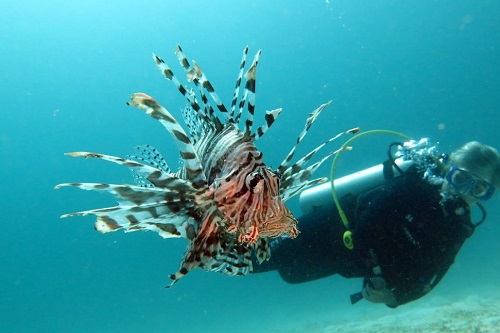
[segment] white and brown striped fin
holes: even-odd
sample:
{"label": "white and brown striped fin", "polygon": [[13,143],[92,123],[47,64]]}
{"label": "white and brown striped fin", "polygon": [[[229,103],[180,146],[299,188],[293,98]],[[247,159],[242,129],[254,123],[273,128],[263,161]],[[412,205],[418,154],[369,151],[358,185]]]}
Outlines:
{"label": "white and brown striped fin", "polygon": [[289,166],[297,148],[303,139],[306,135],[311,126],[317,118],[323,109],[331,103],[331,101],[323,104],[319,106],[314,110],[310,113],[306,121],[305,126],[301,133],[299,135],[297,139],[295,144],[277,169],[280,174],[283,174]]}
{"label": "white and brown striped fin", "polygon": [[174,274],[170,275],[172,282],[168,287],[174,284],[181,278],[194,269],[199,267],[207,271],[219,272],[231,276],[237,276],[246,275],[252,272],[252,251],[255,251],[257,260],[261,262],[269,259],[270,255],[270,249],[268,243],[265,239],[261,239],[256,243],[252,245],[239,242],[222,228],[222,217],[219,211],[215,208],[210,210],[205,218],[195,239],[191,242],[182,262],[179,271]]}
{"label": "white and brown striped fin", "polygon": [[201,97],[204,111],[214,122],[218,130],[221,130],[222,124],[220,120],[215,113],[204,92],[206,90],[215,102],[220,112],[224,114],[227,120],[227,110],[219,97],[198,64],[194,60],[191,68],[190,64],[179,44],[176,47],[175,53],[181,65],[185,70],[188,81],[192,81],[196,86]]}
{"label": "white and brown striped fin", "polygon": [[241,59],[239,71],[235,86],[235,88],[231,105],[230,118],[229,116],[230,121],[237,122],[237,120],[235,117],[236,106],[239,96],[239,92],[243,76],[247,53],[248,53],[248,45],[243,51],[242,59]]}
{"label": "white and brown striped fin", "polygon": [[118,206],[71,213],[60,216],[62,217],[96,215],[95,229],[103,233],[116,231],[122,229],[126,231],[149,230],[157,232],[164,238],[173,237],[183,237],[187,239],[193,239],[199,227],[199,212],[195,205],[197,192],[193,189],[191,193],[185,193],[173,190],[156,188],[146,188],[138,186],[97,183],[66,183],[55,186],[59,188],[68,186],[79,188],[83,190],[93,190],[104,191],[114,195],[118,201]]}
{"label": "white and brown striped fin", "polygon": [[294,169],[297,170],[296,173],[287,172],[288,176],[282,177],[282,185],[280,195],[283,201],[286,201],[298,194],[307,188],[314,185],[325,182],[328,180],[326,177],[316,178],[318,179],[309,180],[310,177],[315,173],[316,169],[320,166],[333,155],[338,153],[343,150],[350,149],[347,147],[329,153],[320,160],[306,168],[294,167],[290,167],[286,170],[290,170]]}
{"label": "white and brown striped fin", "polygon": [[[247,72],[243,75],[246,58],[248,51],[248,46],[244,49],[239,72],[231,105],[231,110],[229,114],[226,107],[216,92],[213,86],[195,60],[190,64],[181,47],[177,45],[175,52],[179,62],[186,72],[188,81],[192,81],[197,88],[201,98],[202,106],[198,104],[195,94],[186,89],[175,76],[173,72],[161,58],[156,55],[154,57],[156,63],[165,77],[173,82],[181,94],[185,96],[192,108],[201,119],[206,120],[210,119],[217,131],[222,130],[222,123],[215,113],[208,100],[205,91],[209,94],[220,112],[225,115],[225,121],[229,123],[239,123],[243,110],[245,104],[247,104],[247,117],[245,121],[245,133],[255,139],[261,137],[267,130],[275,120],[281,109],[274,110],[267,112],[265,117],[266,123],[258,128],[255,132],[251,134],[255,109],[255,96],[256,70],[261,52],[261,49],[257,52],[251,65]],[[239,104],[239,109],[237,114],[235,109],[239,95],[239,89],[244,75],[246,81],[242,98]]]}
{"label": "white and brown striped fin", "polygon": [[187,178],[192,184],[195,189],[208,189],[208,185],[207,180],[202,168],[201,162],[197,155],[194,147],[188,136],[182,127],[168,111],[154,100],[153,98],[143,93],[136,93],[131,96],[131,102],[126,103],[132,105],[144,111],[153,118],[158,120],[167,130],[171,134],[175,141],[185,165],[185,170]]}
{"label": "white and brown striped fin", "polygon": [[[158,150],[150,145],[135,146],[137,153],[127,155],[127,159],[131,160],[136,161],[142,164],[151,166],[152,167],[168,174],[172,173],[170,168],[165,160]],[[151,187],[155,186],[146,178],[149,176],[149,172],[146,173],[139,169],[131,169],[135,181],[137,185],[145,187]]]}
{"label": "white and brown striped fin", "polygon": [[271,126],[275,121],[280,114],[281,114],[282,110],[283,109],[279,108],[274,110],[268,111],[266,111],[265,118],[266,124],[262,125],[251,135],[251,140],[255,141],[264,135]]}
{"label": "white and brown striped fin", "polygon": [[216,130],[212,125],[212,123],[208,123],[198,116],[198,114],[194,112],[191,105],[187,104],[184,108],[181,108],[181,112],[186,125],[188,128],[190,133],[190,137],[194,146],[201,139],[207,136]]}
{"label": "white and brown striped fin", "polygon": [[[228,113],[227,109],[218,95],[210,82],[196,61],[193,61],[193,64],[191,68],[187,70],[187,77],[188,81],[194,81],[196,80],[200,83],[197,86],[201,85],[202,89],[200,87],[200,93],[204,96],[203,90],[207,91],[215,103],[219,111],[223,113]],[[208,105],[208,100],[206,97],[203,101]],[[179,52],[179,56],[185,57],[183,53]]]}
{"label": "white and brown striped fin", "polygon": [[[154,60],[164,77],[168,80],[174,83],[174,84],[178,90],[186,99],[198,116],[206,122],[211,124],[219,130],[223,127],[220,121],[209,104],[207,104],[207,98],[202,93],[202,101],[204,105],[204,108],[201,108],[196,99],[195,94],[192,90],[188,90],[182,85],[168,65],[164,61],[164,60],[155,54],[153,54]],[[186,60],[180,63],[184,66],[187,72],[189,69],[189,64]],[[196,86],[198,86],[198,82],[197,78],[194,78],[193,81]]]}
{"label": "white and brown striped fin", "polygon": [[[290,165],[297,148],[306,135],[314,121],[315,121],[323,109],[331,103],[331,101],[321,105],[312,112],[307,119],[304,128],[298,137],[296,143],[277,169],[281,173],[280,194],[284,202],[285,201],[298,194],[303,190],[313,185],[326,181],[326,178],[321,178],[309,180],[316,170],[329,158],[342,150],[340,149],[329,153],[318,161],[307,167],[305,166],[317,152],[329,143],[337,139],[341,136],[347,134],[353,134],[358,132],[360,128],[355,128],[339,133],[333,137],[321,144],[301,158],[292,165]],[[343,149],[350,149],[348,147]]]}
{"label": "white and brown striped fin", "polygon": [[[285,234],[294,239],[297,235],[296,220],[283,202],[324,178],[310,179],[317,168],[336,152],[331,152],[320,158],[312,160],[323,147],[338,137],[331,138],[297,160],[294,156],[297,148],[320,113],[330,102],[319,106],[310,114],[295,144],[276,171],[267,167],[262,159],[262,152],[255,147],[254,141],[263,136],[281,113],[281,109],[266,111],[264,124],[259,127],[254,126],[256,71],[261,51],[257,52],[249,69],[244,73],[248,47],[243,52],[230,110],[224,104],[200,66],[194,61],[190,64],[180,46],[176,46],[175,53],[194,89],[189,89],[176,77],[171,69],[160,57],[153,55],[155,61],[165,78],[172,82],[189,103],[181,112],[188,128],[189,135],[170,113],[151,97],[143,93],[132,94],[129,104],[137,107],[161,123],[174,139],[184,164],[177,173],[173,174],[158,150],[150,146],[139,146],[136,153],[124,158],[88,152],[75,152],[67,155],[105,160],[131,169],[139,186],[101,183],[66,183],[55,186],[107,192],[117,197],[118,206],[82,211],[63,215],[62,217],[93,215],[97,217],[95,228],[102,232],[148,230],[156,231],[163,237],[185,237],[188,241],[188,247],[178,271],[170,276],[173,284],[193,269],[197,267],[230,275],[246,275],[252,271],[252,251],[259,263],[270,258],[269,239]],[[245,106],[247,110],[246,119],[240,123]],[[355,133],[351,130],[338,134]],[[241,86],[244,77],[246,85]]]}
{"label": "white and brown striped fin", "polygon": [[244,94],[242,100],[243,105],[246,99],[247,101],[247,117],[245,123],[245,134],[250,136],[252,128],[255,109],[255,102],[256,80],[256,72],[261,52],[260,49],[256,54],[252,63],[250,67],[247,71],[244,76],[246,80]]}
{"label": "white and brown striped fin", "polygon": [[155,187],[181,191],[191,191],[194,187],[190,181],[179,178],[173,174],[157,168],[132,160],[109,155],[90,152],[71,152],[64,155],[74,157],[95,158],[107,161],[130,168],[134,172],[140,174],[146,179]]}
{"label": "white and brown striped fin", "polygon": [[341,136],[347,134],[353,134],[358,132],[360,128],[354,128],[347,131],[342,132],[333,137],[321,144],[301,158],[296,162],[292,165],[285,169],[281,175],[281,188],[284,189],[295,185],[303,182],[308,179],[316,170],[320,166],[330,157],[344,150],[350,149],[350,147],[345,147],[329,153],[318,161],[306,168],[304,167],[311,159],[317,152],[329,143],[337,139]]}

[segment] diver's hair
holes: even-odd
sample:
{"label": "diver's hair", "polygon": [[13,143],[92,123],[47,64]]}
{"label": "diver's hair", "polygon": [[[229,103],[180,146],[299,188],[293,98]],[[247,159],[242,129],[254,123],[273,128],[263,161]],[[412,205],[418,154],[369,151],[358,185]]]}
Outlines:
{"label": "diver's hair", "polygon": [[500,186],[500,155],[496,149],[490,146],[484,145],[476,141],[472,141],[467,143],[452,153],[450,157],[450,164],[457,167],[466,169],[474,173],[491,181],[496,187]]}

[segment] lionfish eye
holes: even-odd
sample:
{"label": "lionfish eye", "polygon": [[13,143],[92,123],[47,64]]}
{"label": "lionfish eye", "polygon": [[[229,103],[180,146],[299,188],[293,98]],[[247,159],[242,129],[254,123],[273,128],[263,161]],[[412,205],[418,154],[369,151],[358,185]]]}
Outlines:
{"label": "lionfish eye", "polygon": [[248,188],[252,190],[257,186],[262,179],[264,179],[263,175],[257,172],[253,172],[249,174],[248,174],[245,181]]}

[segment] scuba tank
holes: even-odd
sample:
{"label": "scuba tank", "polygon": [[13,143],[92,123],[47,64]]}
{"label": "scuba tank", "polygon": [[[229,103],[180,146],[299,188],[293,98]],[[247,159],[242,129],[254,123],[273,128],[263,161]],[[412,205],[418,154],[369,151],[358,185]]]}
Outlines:
{"label": "scuba tank", "polygon": [[343,151],[352,149],[350,145],[353,141],[366,136],[376,134],[387,134],[400,137],[406,140],[411,140],[411,138],[398,132],[381,129],[359,133],[344,143],[336,154],[332,163],[330,178],[330,182],[326,183],[304,190],[300,195],[299,200],[302,213],[306,214],[320,210],[331,210],[336,207],[345,226],[349,230],[349,224],[339,203],[338,198],[350,194],[355,195],[373,188],[383,183],[385,179],[390,178],[397,174],[396,170],[401,174],[411,166],[412,162],[412,158],[404,154],[394,157],[391,151],[392,147],[396,145],[403,145],[403,143],[392,143],[389,147],[387,154],[389,159],[383,163],[354,173],[335,180],[335,171],[337,160]]}
{"label": "scuba tank", "polygon": [[[382,163],[348,175],[334,180],[333,185],[335,189],[336,195],[340,198],[348,194],[356,195],[371,189],[382,184],[385,179],[400,175],[400,171],[405,171],[414,163],[410,160],[403,160],[403,158],[398,158],[393,161],[399,169],[389,163]],[[299,200],[302,213],[305,214],[326,210],[331,211],[335,206],[334,198],[332,194],[332,182],[328,182],[305,190],[300,195]],[[387,169],[392,167],[392,171]]]}

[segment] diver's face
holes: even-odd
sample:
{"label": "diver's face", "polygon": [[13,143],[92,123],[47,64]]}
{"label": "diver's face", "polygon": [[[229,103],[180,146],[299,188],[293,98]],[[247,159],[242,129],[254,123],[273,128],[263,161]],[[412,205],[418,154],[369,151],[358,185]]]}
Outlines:
{"label": "diver's face", "polygon": [[495,191],[495,186],[491,184],[491,177],[480,172],[474,173],[464,168],[452,167],[447,174],[445,178],[446,181],[444,189],[462,197],[467,203],[473,203],[479,200],[487,200],[491,198]]}

